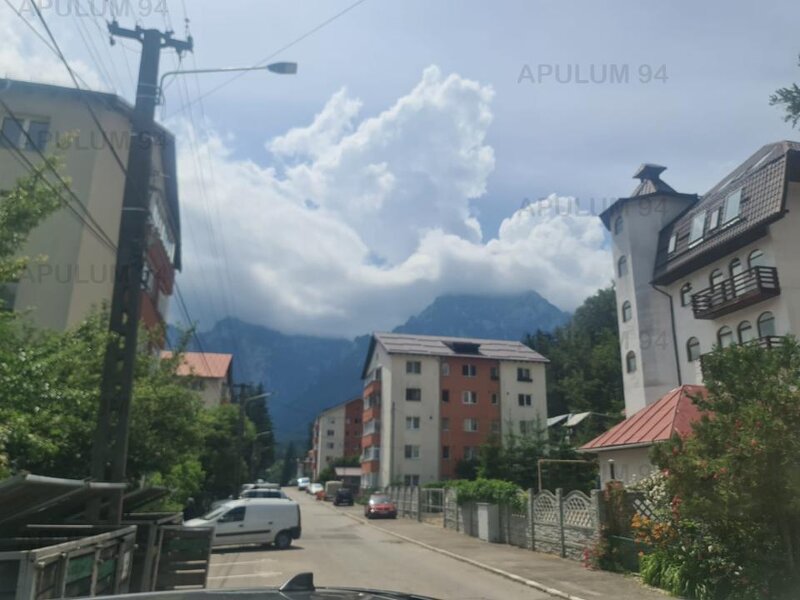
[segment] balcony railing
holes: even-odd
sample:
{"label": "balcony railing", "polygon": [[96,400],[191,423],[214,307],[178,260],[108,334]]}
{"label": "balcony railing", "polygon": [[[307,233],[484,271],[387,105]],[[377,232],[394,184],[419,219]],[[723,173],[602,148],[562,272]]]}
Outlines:
{"label": "balcony railing", "polygon": [[[765,349],[770,350],[781,347],[784,341],[784,336],[764,336],[745,342],[745,345],[759,346]],[[712,353],[710,352],[700,355],[700,374],[704,376],[706,371],[706,357]]]}
{"label": "balcony railing", "polygon": [[362,436],[370,435],[375,433],[380,432],[380,421],[376,419],[367,422],[363,427]]}
{"label": "balcony railing", "polygon": [[708,288],[700,291],[692,296],[692,307],[695,318],[702,319],[713,319],[735,311],[780,294],[780,288],[777,269],[773,267],[757,266],[747,270]]}

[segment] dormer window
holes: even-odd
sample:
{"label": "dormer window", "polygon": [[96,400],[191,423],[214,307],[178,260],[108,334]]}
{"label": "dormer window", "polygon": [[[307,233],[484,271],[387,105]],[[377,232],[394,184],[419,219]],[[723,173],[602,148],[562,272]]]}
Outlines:
{"label": "dormer window", "polygon": [[689,247],[691,247],[702,241],[705,223],[705,213],[701,213],[696,215],[695,215],[692,221],[689,240]]}
{"label": "dormer window", "polygon": [[668,253],[672,253],[675,251],[677,242],[677,233],[673,233],[669,239],[668,246]]}
{"label": "dormer window", "polygon": [[722,208],[717,208],[710,212],[708,229],[709,231],[713,230],[717,228],[719,224]]}
{"label": "dormer window", "polygon": [[742,192],[741,187],[740,189],[727,196],[725,203],[724,216],[724,224],[727,224],[739,217]]}

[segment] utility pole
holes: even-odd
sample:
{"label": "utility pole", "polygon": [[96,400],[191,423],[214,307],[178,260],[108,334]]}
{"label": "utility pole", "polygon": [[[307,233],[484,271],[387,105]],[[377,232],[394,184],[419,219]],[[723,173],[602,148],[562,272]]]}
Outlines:
{"label": "utility pole", "polygon": [[[115,21],[108,25],[113,46],[115,36],[135,40],[141,43],[142,49],[135,106],[133,114],[117,252],[115,278],[111,304],[110,331],[112,337],[106,349],[102,376],[100,402],[92,450],[91,477],[98,481],[124,482],[126,477],[130,413],[145,260],[151,188],[153,141],[157,139],[154,123],[160,55],[162,48],[174,48],[179,54],[194,49],[191,35],[184,41],[173,39],[171,31],[163,32],[156,29],[145,29],[138,26],[133,30],[123,28]],[[120,522],[122,495],[110,503],[107,519],[113,523]],[[102,520],[98,503],[90,509],[90,519]]]}

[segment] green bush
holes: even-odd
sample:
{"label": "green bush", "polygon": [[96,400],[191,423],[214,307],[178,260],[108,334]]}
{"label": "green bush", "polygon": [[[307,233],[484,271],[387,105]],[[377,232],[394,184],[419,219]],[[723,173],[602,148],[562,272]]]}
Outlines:
{"label": "green bush", "polygon": [[484,502],[494,504],[507,505],[520,510],[525,506],[527,496],[524,491],[514,484],[506,481],[490,479],[477,479],[473,481],[460,480],[452,482],[452,487],[457,491],[457,503],[462,504],[469,502]]}

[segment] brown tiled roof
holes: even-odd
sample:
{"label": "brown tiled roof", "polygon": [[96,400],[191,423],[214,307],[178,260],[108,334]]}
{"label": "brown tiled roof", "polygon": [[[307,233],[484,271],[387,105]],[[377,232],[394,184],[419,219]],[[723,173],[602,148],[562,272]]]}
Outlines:
{"label": "brown tiled roof", "polygon": [[691,425],[700,418],[701,413],[691,398],[695,396],[704,396],[708,392],[704,386],[694,385],[685,385],[674,389],[652,404],[646,407],[581,447],[580,450],[591,452],[609,450],[624,447],[648,445],[670,439],[674,433],[684,437],[691,433]]}
{"label": "brown tiled roof", "polygon": [[[800,144],[796,142],[782,141],[764,146],[704,195],[698,203],[688,209],[660,232],[653,280],[657,283],[669,283],[764,235],[768,224],[782,217],[784,209],[785,185],[790,164],[796,169],[800,156]],[[721,224],[712,231],[706,232],[702,241],[689,249],[689,235],[693,218],[700,213],[708,215],[723,206],[727,197],[741,188],[742,191],[740,218],[727,225]],[[674,252],[668,255],[668,244],[674,232],[678,235]]]}
{"label": "brown tiled roof", "polygon": [[[185,352],[181,363],[177,369],[177,374],[181,376],[186,376],[193,375],[197,377],[221,379],[227,378],[227,374],[230,367],[233,355],[229,354],[215,353]],[[174,354],[170,351],[162,351],[161,356],[165,359],[170,359]]]}

